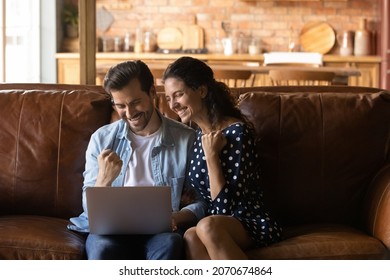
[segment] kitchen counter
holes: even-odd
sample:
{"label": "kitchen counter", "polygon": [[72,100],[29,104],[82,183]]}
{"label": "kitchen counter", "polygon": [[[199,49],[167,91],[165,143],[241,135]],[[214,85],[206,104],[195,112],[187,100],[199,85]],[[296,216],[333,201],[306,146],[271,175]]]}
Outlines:
{"label": "kitchen counter", "polygon": [[[264,58],[263,54],[256,55],[242,54],[234,54],[230,56],[227,56],[223,54],[216,54],[212,53],[204,54],[197,54],[175,53],[168,54],[158,53],[144,53],[122,52],[99,52],[95,54],[97,59],[122,60],[133,60],[135,59],[146,60],[172,61],[182,56],[191,56],[202,60],[213,61],[219,61],[224,62],[224,61],[247,62],[263,62]],[[329,55],[324,55],[323,58],[324,62],[354,62],[377,63],[381,62],[381,56],[351,56]],[[59,59],[78,59],[80,54],[76,53],[57,53],[56,58]]]}
{"label": "kitchen counter", "polygon": [[[140,59],[147,63],[160,63],[165,65],[173,61],[182,56],[191,56],[206,61],[210,64],[241,65],[261,66],[264,60],[263,54],[256,55],[242,54],[236,54],[229,56],[222,54],[196,54],[174,53],[170,54],[156,53],[111,52],[104,53],[99,51],[96,55],[96,68],[98,73],[104,72],[107,67],[126,60],[133,60]],[[359,70],[361,75],[349,77],[348,85],[354,85],[372,87],[378,87],[379,83],[381,56],[353,56],[323,55],[324,66],[344,68],[355,68]],[[57,83],[74,84],[79,84],[80,78],[79,57],[79,53],[57,53]],[[256,86],[269,85],[268,73],[260,74]],[[97,84],[101,83],[101,78],[97,77]]]}

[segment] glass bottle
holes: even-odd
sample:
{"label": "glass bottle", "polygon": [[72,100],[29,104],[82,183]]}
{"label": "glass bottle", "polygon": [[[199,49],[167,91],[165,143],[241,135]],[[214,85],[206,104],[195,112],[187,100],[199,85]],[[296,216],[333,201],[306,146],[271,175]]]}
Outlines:
{"label": "glass bottle", "polygon": [[131,36],[130,32],[126,32],[124,38],[124,43],[123,50],[126,52],[130,52],[131,50],[132,45],[131,44]]}
{"label": "glass bottle", "polygon": [[120,36],[116,36],[114,39],[114,52],[121,52],[123,49],[123,40]]}
{"label": "glass bottle", "polygon": [[148,31],[144,33],[144,52],[154,52],[156,49],[156,39],[153,33],[154,32]]}
{"label": "glass bottle", "polygon": [[143,43],[143,32],[141,28],[137,28],[136,30],[134,46],[134,52],[137,53],[142,53],[144,48]]}

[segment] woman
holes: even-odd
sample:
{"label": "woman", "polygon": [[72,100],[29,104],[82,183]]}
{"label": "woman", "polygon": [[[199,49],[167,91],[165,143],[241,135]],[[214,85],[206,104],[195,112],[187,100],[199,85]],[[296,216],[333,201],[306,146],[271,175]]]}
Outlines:
{"label": "woman", "polygon": [[188,259],[247,259],[244,250],[258,246],[265,246],[279,240],[281,229],[268,213],[263,204],[258,171],[256,164],[258,160],[252,126],[238,109],[228,87],[223,83],[217,82],[214,78],[212,69],[202,61],[189,57],[182,57],[169,65],[164,74],[163,79],[167,100],[170,107],[186,123],[193,122],[198,126],[196,139],[194,143],[189,175],[192,186],[198,190],[208,204],[209,215],[185,233],[186,251]]}

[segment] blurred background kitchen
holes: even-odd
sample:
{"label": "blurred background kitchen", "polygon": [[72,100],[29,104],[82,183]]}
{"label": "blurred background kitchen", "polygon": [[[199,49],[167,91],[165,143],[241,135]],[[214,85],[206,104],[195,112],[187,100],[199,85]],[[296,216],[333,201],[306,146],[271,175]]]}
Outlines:
{"label": "blurred background kitchen", "polygon": [[[337,33],[350,30],[355,31],[359,29],[359,23],[364,17],[367,21],[367,27],[372,33],[372,37],[376,36],[380,14],[378,1],[367,0],[240,0],[103,0],[97,0],[97,37],[114,41],[116,37],[122,43],[126,36],[130,36],[130,44],[134,44],[137,31],[150,32],[156,37],[160,31],[167,27],[172,27],[180,29],[185,26],[196,24],[204,31],[204,46],[210,52],[222,52],[221,42],[222,38],[231,35],[237,42],[244,41],[244,45],[248,45],[252,40],[257,41],[262,51],[288,51],[290,42],[295,43],[294,50],[299,51],[303,50],[299,44],[299,34],[306,22],[313,21],[323,21],[329,23]],[[374,38],[370,54],[377,54]],[[236,49],[235,52],[248,52],[247,48],[243,47]],[[330,52],[337,53],[337,44]],[[108,48],[113,51],[113,46]],[[76,6],[78,1],[74,0]]]}
{"label": "blurred background kitchen", "polygon": [[[380,83],[388,78],[387,70],[387,57],[382,55],[384,46],[380,44],[383,25],[384,10],[382,6],[388,6],[388,0],[231,0],[96,0],[96,46],[97,56],[96,67],[101,76],[106,70],[106,66],[127,59],[142,59],[148,61],[172,61],[177,55],[161,57],[153,54],[205,54],[199,58],[210,62],[215,60],[219,63],[250,63],[255,62],[262,64],[264,60],[263,53],[270,52],[319,52],[324,55],[324,66],[355,67],[361,71],[361,77],[351,77],[351,85],[387,87],[386,83]],[[77,63],[72,56],[65,53],[77,53],[79,45],[77,40],[64,33],[62,45],[57,56],[59,65],[58,82],[75,83],[80,80],[70,73],[77,73],[77,66],[71,67],[71,63]],[[65,7],[70,2],[77,6],[78,0],[64,0]],[[122,52],[122,56],[113,54]],[[73,70],[67,73],[66,69]],[[226,56],[221,58],[218,54]]]}

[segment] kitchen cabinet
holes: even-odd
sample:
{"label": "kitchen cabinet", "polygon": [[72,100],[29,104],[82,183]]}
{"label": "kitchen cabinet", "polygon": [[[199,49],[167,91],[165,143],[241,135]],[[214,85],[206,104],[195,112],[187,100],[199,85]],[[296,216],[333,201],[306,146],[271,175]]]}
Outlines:
{"label": "kitchen cabinet", "polygon": [[80,82],[80,72],[79,57],[75,58],[57,58],[57,83],[68,84],[79,84]]}
{"label": "kitchen cabinet", "polygon": [[[359,86],[376,87],[380,87],[380,76],[381,56],[350,56],[324,55],[324,66],[339,67],[343,68],[348,67],[357,68],[361,73],[361,77],[349,77],[349,85]],[[184,54],[138,53],[140,54],[130,53],[96,53],[96,67],[97,71],[96,80],[96,84],[101,84],[104,76],[109,67],[123,61],[128,60],[140,59],[147,63],[157,63],[167,65]],[[80,79],[79,60],[79,53],[57,53],[57,65],[58,83],[73,84],[79,84]],[[205,61],[211,64],[254,65],[262,66],[264,58],[262,54],[257,55],[239,54],[228,56],[221,54],[190,54],[192,56]],[[269,79],[267,74],[256,74],[255,86],[264,86],[270,84]]]}
{"label": "kitchen cabinet", "polygon": [[357,77],[349,77],[349,85],[355,86],[380,87],[380,74],[381,58],[378,56],[348,56],[344,57],[342,56],[332,55],[326,56],[325,54],[324,59],[324,66],[341,67],[350,67],[357,68],[361,72],[361,76]]}

